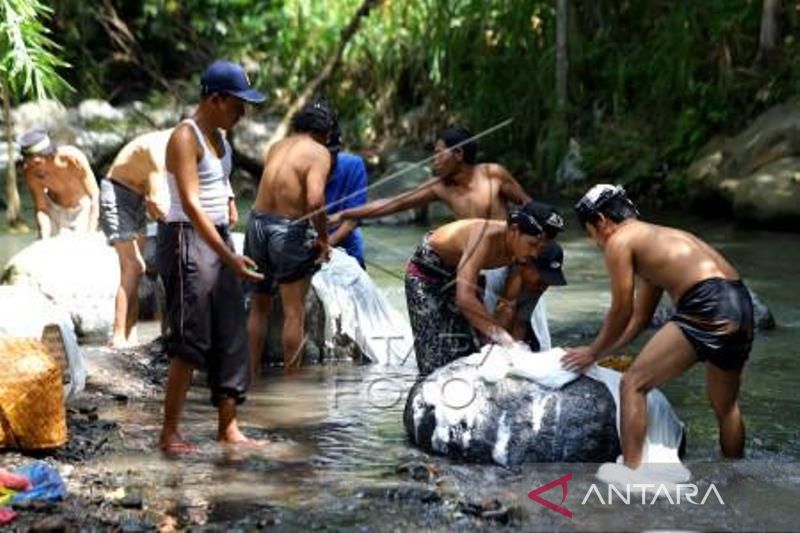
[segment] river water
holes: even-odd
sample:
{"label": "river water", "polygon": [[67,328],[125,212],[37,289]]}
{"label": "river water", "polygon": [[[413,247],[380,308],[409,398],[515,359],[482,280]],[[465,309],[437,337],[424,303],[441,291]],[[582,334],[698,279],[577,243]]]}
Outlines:
{"label": "river water", "polygon": [[[151,451],[160,423],[160,402],[135,401],[105,413],[102,417],[120,420],[130,442],[126,452],[97,459],[97,467],[124,475],[140,475],[151,494],[171,502],[176,516],[199,514],[209,523],[246,519],[269,507],[279,516],[279,528],[355,528],[373,530],[420,528],[443,530],[494,526],[471,517],[463,502],[495,498],[513,509],[512,527],[528,530],[689,529],[796,530],[800,521],[800,398],[793,393],[800,371],[800,278],[800,240],[799,235],[752,230],[718,222],[664,216],[659,220],[692,230],[720,249],[732,262],[750,286],[771,309],[779,326],[772,332],[759,332],[746,371],[740,399],[747,426],[746,460],[735,463],[719,463],[715,420],[704,391],[704,368],[699,365],[663,389],[687,427],[688,447],[685,459],[704,495],[706,486],[714,483],[725,502],[677,508],[670,504],[609,506],[594,499],[582,502],[593,481],[594,465],[527,465],[512,470],[490,465],[462,465],[417,451],[407,444],[401,418],[406,391],[414,381],[414,369],[386,368],[340,364],[305,369],[291,381],[274,372],[255,384],[240,416],[246,431],[271,440],[265,451],[237,454],[207,443],[196,457],[167,461]],[[600,324],[611,295],[599,250],[572,226],[560,239],[565,250],[565,272],[570,285],[548,292],[547,302],[554,346],[586,343]],[[422,227],[366,226],[367,269],[392,303],[403,309],[402,265],[427,229]],[[215,432],[215,415],[202,388],[196,387],[190,392],[184,430],[196,440],[209,442]],[[574,476],[564,503],[575,515],[569,519],[527,499],[527,492],[569,472]],[[437,483],[408,480],[396,474],[397,466],[412,460],[435,464]],[[26,244],[31,236],[0,235],[0,263]],[[560,502],[557,489],[544,498]]]}

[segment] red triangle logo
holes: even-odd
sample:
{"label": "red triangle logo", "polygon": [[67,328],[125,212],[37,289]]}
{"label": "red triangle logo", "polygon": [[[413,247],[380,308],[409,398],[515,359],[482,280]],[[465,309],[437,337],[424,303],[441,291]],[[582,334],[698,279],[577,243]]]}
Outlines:
{"label": "red triangle logo", "polygon": [[[572,479],[572,474],[570,473],[533,490],[527,494],[528,498],[539,504],[544,506],[567,517],[572,519],[573,513],[560,505],[564,503],[568,493],[568,481]],[[562,490],[562,496],[560,504],[557,505],[550,501],[543,499],[539,495],[557,486],[561,486]]]}

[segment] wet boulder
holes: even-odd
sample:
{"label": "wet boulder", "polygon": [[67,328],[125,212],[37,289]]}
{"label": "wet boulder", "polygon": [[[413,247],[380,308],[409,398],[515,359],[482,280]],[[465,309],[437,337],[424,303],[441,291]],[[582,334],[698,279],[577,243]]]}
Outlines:
{"label": "wet boulder", "polygon": [[[63,233],[53,238],[36,241],[11,258],[4,268],[2,278],[4,284],[29,287],[43,295],[71,317],[75,331],[82,340],[96,340],[101,342],[107,339],[113,322],[114,314],[114,303],[119,282],[119,263],[114,249],[107,244],[104,236],[99,232],[91,234]],[[142,291],[154,286],[145,284]]]}
{"label": "wet boulder", "polygon": [[616,426],[616,404],[607,387],[598,381],[582,376],[559,389],[548,388],[535,381],[506,375],[494,381],[485,379],[480,370],[484,354],[479,353],[455,361],[437,370],[414,385],[408,396],[404,414],[404,425],[411,442],[427,451],[470,462],[495,463],[507,466],[528,462],[595,462],[614,461],[621,451]]}
{"label": "wet boulder", "polygon": [[755,119],[749,127],[734,137],[712,139],[687,170],[690,198],[703,213],[714,211],[734,214],[737,219],[760,225],[795,230],[800,219],[800,175],[797,170],[800,162],[800,105],[792,101],[771,108]]}

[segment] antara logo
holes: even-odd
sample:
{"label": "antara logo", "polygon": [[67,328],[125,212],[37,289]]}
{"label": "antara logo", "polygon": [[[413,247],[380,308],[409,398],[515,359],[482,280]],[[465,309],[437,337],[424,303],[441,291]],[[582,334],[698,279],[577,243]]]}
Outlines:
{"label": "antara logo", "polygon": [[[572,474],[569,473],[528,493],[528,498],[571,519],[573,515],[571,511],[561,506],[564,502],[568,494],[568,481],[572,479]],[[559,506],[553,503],[540,497],[539,494],[548,491],[557,486],[561,486],[562,492],[562,497]]]}
{"label": "antara logo", "polygon": [[[720,505],[725,505],[723,498],[714,484],[710,484],[700,501],[695,500],[701,493],[699,487],[694,484],[678,484],[674,485],[656,484],[626,484],[622,490],[609,483],[605,499],[595,483],[592,483],[586,493],[580,505],[585,505],[590,499],[594,499],[602,505],[610,505],[614,503],[629,505],[637,503],[635,498],[631,498],[631,492],[641,492],[641,505],[653,505],[660,500],[666,500],[672,505],[679,505],[684,502],[694,505],[704,505],[712,495]],[[573,513],[562,505],[568,496],[568,482],[574,477],[570,473],[537,488],[528,493],[528,498],[535,502],[572,519]],[[541,497],[541,494],[560,486],[562,491],[562,497],[560,503],[556,504]],[[653,495],[650,499],[646,497],[647,492]]]}

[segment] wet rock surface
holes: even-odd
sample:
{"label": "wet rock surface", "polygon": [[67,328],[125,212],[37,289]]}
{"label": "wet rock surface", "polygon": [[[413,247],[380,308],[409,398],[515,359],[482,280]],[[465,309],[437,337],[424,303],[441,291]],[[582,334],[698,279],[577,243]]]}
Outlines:
{"label": "wet rock surface", "polygon": [[616,408],[613,398],[602,383],[583,376],[557,390],[549,389],[529,380],[506,377],[492,384],[479,378],[474,365],[462,359],[451,363],[415,384],[408,395],[403,420],[410,441],[426,451],[472,462],[515,465],[527,462],[597,462],[614,461],[621,451],[616,429]]}

